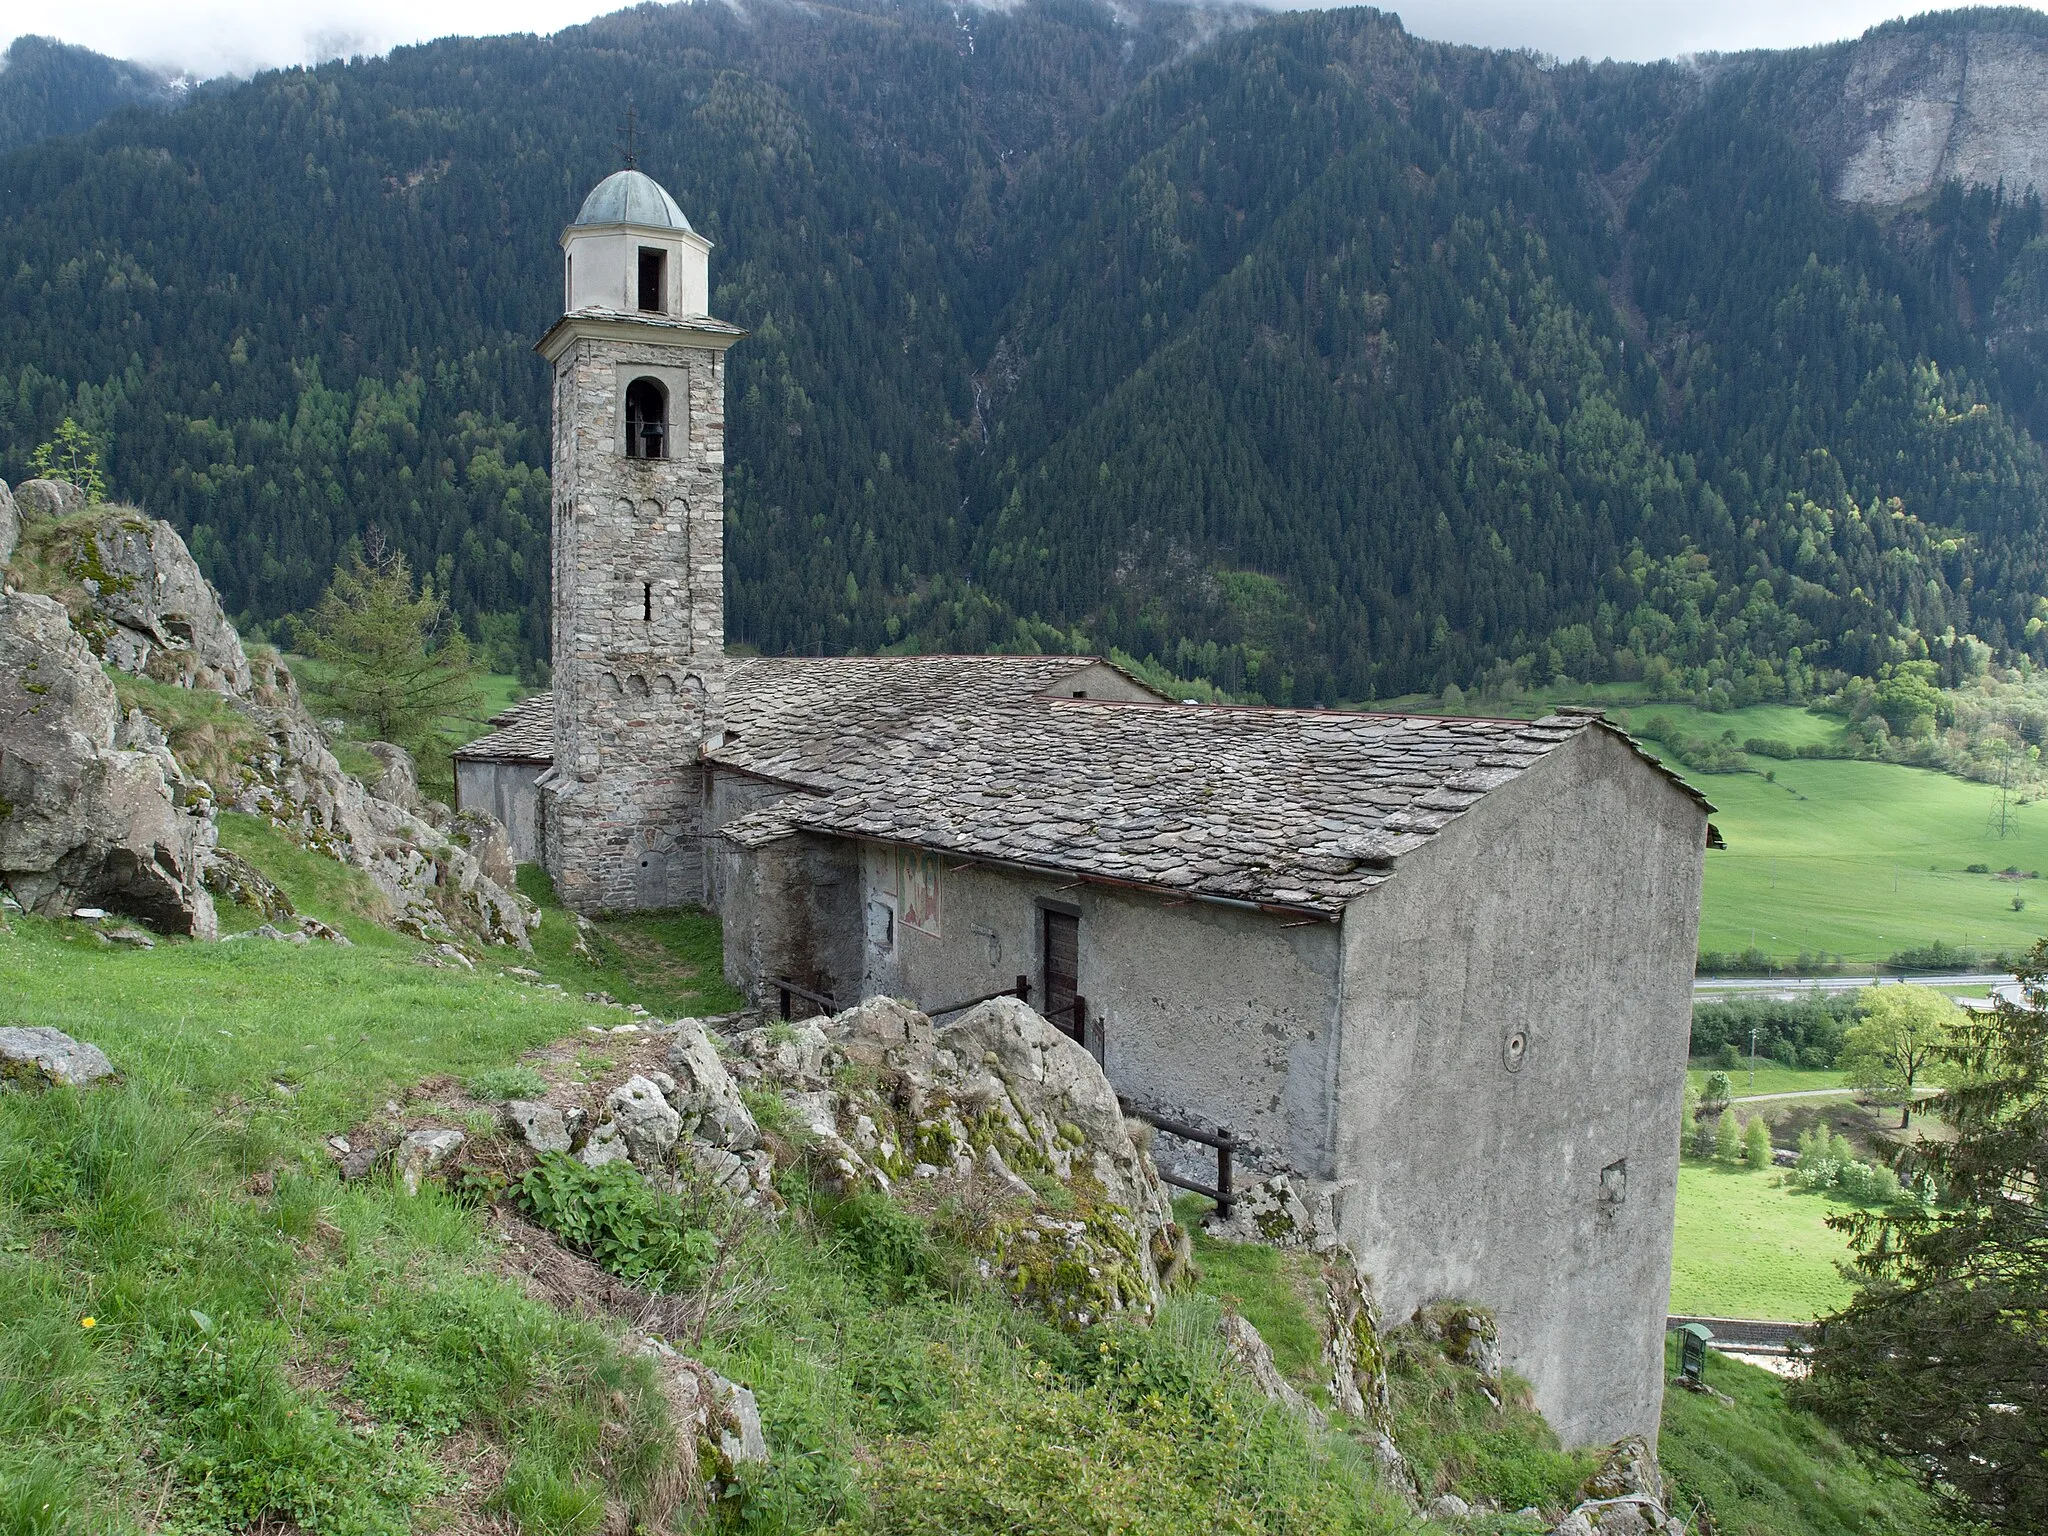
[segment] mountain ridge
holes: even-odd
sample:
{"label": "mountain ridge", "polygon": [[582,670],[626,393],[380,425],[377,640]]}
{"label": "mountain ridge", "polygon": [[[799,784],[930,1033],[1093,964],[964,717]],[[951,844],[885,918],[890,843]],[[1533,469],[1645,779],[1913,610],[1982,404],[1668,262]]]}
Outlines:
{"label": "mountain ridge", "polygon": [[[715,242],[713,309],[755,333],[731,358],[728,586],[733,639],[772,651],[1110,647],[1249,697],[1307,704],[1436,689],[1624,677],[1695,699],[1799,698],[1919,657],[1948,675],[2039,654],[2048,490],[2040,464],[2048,277],[2037,199],[1950,183],[1898,209],[1844,206],[1789,99],[1863,43],[1686,65],[1571,65],[1423,40],[1369,9],[1256,16],[1043,0],[1001,12],[907,5],[640,9],[539,39],[448,40],[361,64],[270,74],[164,118],[115,120],[2,160],[0,470],[13,478],[65,413],[104,435],[116,489],[173,520],[242,615],[262,623],[309,604],[342,545],[372,522],[391,528],[503,663],[545,651],[545,381],[525,350],[558,303],[553,233],[609,159],[588,103],[635,99],[647,134],[644,160]],[[1949,38],[1974,12],[1898,32]]]}

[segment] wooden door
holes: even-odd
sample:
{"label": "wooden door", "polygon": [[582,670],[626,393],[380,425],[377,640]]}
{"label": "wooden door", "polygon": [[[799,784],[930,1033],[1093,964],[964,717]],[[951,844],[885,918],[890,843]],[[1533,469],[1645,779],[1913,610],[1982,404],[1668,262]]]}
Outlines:
{"label": "wooden door", "polygon": [[1081,1027],[1075,1006],[1078,993],[1078,916],[1066,913],[1048,910],[1043,912],[1043,976],[1042,1009],[1044,1016],[1072,1038],[1081,1040]]}

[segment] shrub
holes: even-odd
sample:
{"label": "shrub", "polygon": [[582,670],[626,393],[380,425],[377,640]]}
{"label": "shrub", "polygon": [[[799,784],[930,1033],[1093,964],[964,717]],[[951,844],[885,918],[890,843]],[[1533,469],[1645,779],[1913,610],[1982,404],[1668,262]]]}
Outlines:
{"label": "shrub", "polygon": [[547,1090],[547,1082],[535,1068],[522,1064],[515,1065],[489,1069],[475,1075],[468,1080],[467,1087],[474,1097],[488,1101],[540,1098]]}
{"label": "shrub", "polygon": [[1741,1158],[1741,1140],[1736,1116],[1732,1108],[1724,1108],[1717,1119],[1715,1131],[1715,1159],[1724,1164],[1733,1164]]}
{"label": "shrub", "polygon": [[1724,1105],[1732,1099],[1732,1082],[1727,1072],[1718,1070],[1708,1074],[1702,1089],[1702,1103],[1706,1106]]}
{"label": "shrub", "polygon": [[1753,738],[1744,741],[1744,749],[1748,754],[1782,760],[1793,760],[1798,755],[1794,745],[1777,738]]}
{"label": "shrub", "polygon": [[519,1203],[537,1222],[617,1276],[659,1293],[683,1290],[694,1284],[717,1256],[718,1242],[713,1232],[691,1223],[681,1200],[648,1184],[628,1163],[612,1163],[593,1169],[559,1152],[545,1155],[517,1186]]}
{"label": "shrub", "polygon": [[1718,1066],[1725,1071],[1732,1072],[1742,1065],[1742,1054],[1733,1041],[1725,1041],[1716,1055]]}
{"label": "shrub", "polygon": [[1744,1132],[1745,1157],[1750,1166],[1757,1169],[1769,1167],[1772,1162],[1773,1147],[1769,1124],[1761,1113],[1747,1121]]}
{"label": "shrub", "polygon": [[1696,1158],[1712,1159],[1716,1152],[1716,1124],[1711,1118],[1704,1118],[1696,1121],[1690,1134],[1687,1150]]}
{"label": "shrub", "polygon": [[924,1273],[931,1260],[931,1246],[924,1224],[888,1197],[877,1191],[863,1191],[831,1207],[830,1221],[858,1262],[871,1273],[890,1278],[910,1278]]}

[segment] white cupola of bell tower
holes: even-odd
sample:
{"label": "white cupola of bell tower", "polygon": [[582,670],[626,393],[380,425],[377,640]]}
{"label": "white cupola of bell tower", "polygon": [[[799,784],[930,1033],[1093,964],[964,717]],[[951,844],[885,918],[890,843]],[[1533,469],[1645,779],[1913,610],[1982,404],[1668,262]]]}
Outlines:
{"label": "white cupola of bell tower", "polygon": [[708,262],[711,243],[694,231],[677,203],[657,181],[630,167],[610,175],[588,194],[576,219],[563,231],[565,313],[593,310],[687,318],[708,314]]}

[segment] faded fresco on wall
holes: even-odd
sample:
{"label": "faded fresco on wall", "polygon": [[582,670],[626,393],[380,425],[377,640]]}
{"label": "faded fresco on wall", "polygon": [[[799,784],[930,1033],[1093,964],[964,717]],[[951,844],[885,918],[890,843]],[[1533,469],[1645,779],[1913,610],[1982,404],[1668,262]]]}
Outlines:
{"label": "faded fresco on wall", "polygon": [[941,937],[940,868],[938,855],[925,850],[901,849],[897,855],[898,920],[901,926],[934,938]]}

